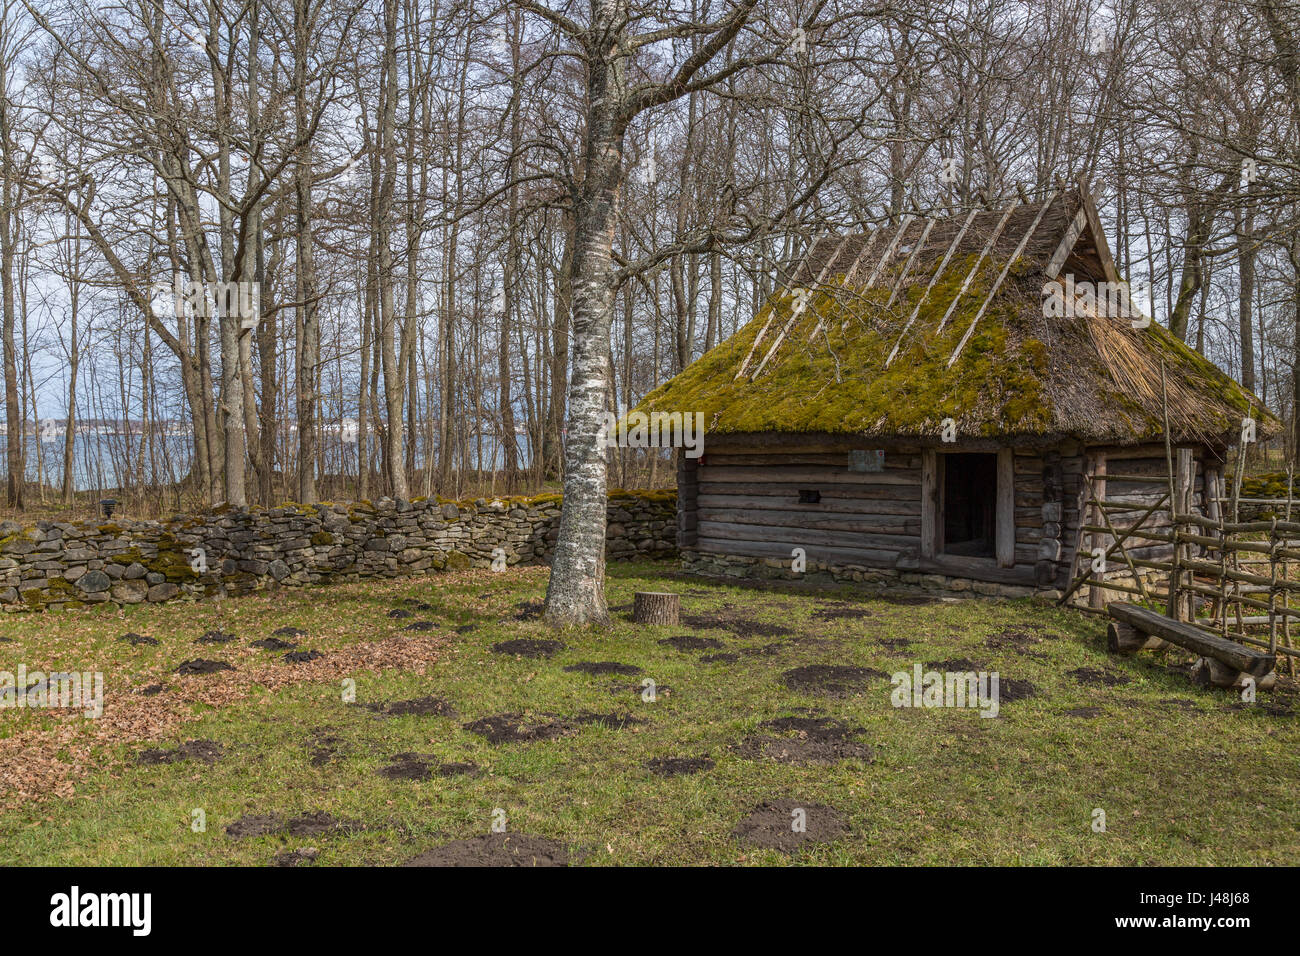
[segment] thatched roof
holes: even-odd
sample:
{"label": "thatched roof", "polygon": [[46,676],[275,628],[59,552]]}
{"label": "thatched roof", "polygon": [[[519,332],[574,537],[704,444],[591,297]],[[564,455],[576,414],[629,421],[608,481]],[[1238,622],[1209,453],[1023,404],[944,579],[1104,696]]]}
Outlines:
{"label": "thatched roof", "polygon": [[1261,438],[1279,427],[1260,401],[1198,353],[1176,340],[1157,323],[1134,329],[1132,319],[1076,300],[1069,316],[1045,314],[1044,283],[1119,281],[1095,209],[1087,193],[1074,188],[1031,203],[942,217],[918,217],[860,235],[815,240],[804,260],[788,269],[788,281],[743,329],[646,397],[638,409],[650,412],[703,412],[708,433],[814,432],[886,437],[938,438],[944,418],[953,418],[962,437],[1077,438],[1088,442],[1128,444],[1163,438],[1161,369],[1164,365],[1170,427],[1175,440],[1221,443],[1236,433],[1249,410],[1260,423]]}

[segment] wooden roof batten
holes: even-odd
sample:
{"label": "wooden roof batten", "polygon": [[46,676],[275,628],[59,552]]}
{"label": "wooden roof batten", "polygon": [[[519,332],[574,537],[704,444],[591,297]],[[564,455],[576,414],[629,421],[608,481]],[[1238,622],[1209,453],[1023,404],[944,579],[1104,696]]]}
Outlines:
{"label": "wooden roof batten", "polygon": [[[806,306],[806,299],[792,310],[790,317],[751,376],[751,380],[757,378],[770,360],[774,356],[789,333],[801,318]],[[819,272],[814,283],[814,288],[823,285],[826,276],[846,243],[849,237],[841,239],[835,250]],[[816,243],[810,246],[809,255]]]}
{"label": "wooden roof batten", "polygon": [[[904,324],[883,365],[887,369],[899,355],[927,300],[943,277],[982,212],[991,220],[997,216],[975,259],[930,335],[940,336],[964,299],[968,296],[976,277],[1005,234],[1010,220],[1022,209],[1026,218],[1033,206],[1012,197],[1003,208],[973,208],[965,215]],[[936,223],[948,218],[932,214],[915,212],[902,215],[898,226],[890,233],[879,227],[864,235],[851,267],[845,270],[837,286],[863,292],[872,289],[896,260],[898,249],[918,218],[925,218],[925,225],[891,282],[890,295],[882,311],[887,310],[896,302]],[[1085,179],[1081,176],[1077,184],[1080,205],[1042,271],[1050,279],[1058,275],[1086,231],[1100,237],[1097,257],[1104,276],[1115,277],[1115,271]],[[1032,218],[948,360],[948,369],[957,361],[1006,280],[1013,263],[1023,255],[1055,204],[1068,194],[1069,187],[1059,179],[1037,206]],[[736,373],[735,381],[755,380],[771,363],[806,312],[806,298],[798,302],[774,339],[768,340],[775,315],[769,315]],[[813,288],[821,288],[849,249],[852,236],[838,239],[812,281]],[[806,275],[833,239],[828,235],[814,239],[791,278],[803,277],[799,285],[813,277]],[[856,277],[885,234],[890,236],[864,283],[856,283]],[[826,327],[826,316],[819,315],[807,337],[809,343]],[[842,320],[841,331],[846,330],[851,318]],[[1029,199],[1022,188],[1017,187],[1021,198]]]}
{"label": "wooden roof batten", "polygon": [[889,366],[897,355],[907,333],[917,318],[924,303],[942,275],[952,257],[976,216],[979,210],[972,209],[955,235],[944,255],[904,326],[897,341],[885,362],[885,368]]}
{"label": "wooden roof batten", "polygon": [[[759,345],[763,340],[771,325],[776,310],[771,310],[764,325],[756,336],[735,377],[735,381],[739,381],[745,376],[748,366],[754,355]],[[799,259],[799,264],[789,273],[788,280],[794,280],[806,265],[818,240],[813,240],[809,245],[803,256]],[[788,284],[783,284],[784,289]]]}
{"label": "wooden roof batten", "polygon": [[1033,235],[1057,196],[1058,190],[1052,190],[1010,257],[1006,262],[976,314],[954,350],[946,366],[950,369],[959,356],[1009,272],[1013,264],[1023,253]]}

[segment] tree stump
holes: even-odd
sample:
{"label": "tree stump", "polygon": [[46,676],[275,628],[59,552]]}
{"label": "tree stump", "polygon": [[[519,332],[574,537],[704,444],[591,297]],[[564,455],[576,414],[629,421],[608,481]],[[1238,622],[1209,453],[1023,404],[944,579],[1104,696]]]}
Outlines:
{"label": "tree stump", "polygon": [[674,626],[679,624],[680,604],[678,595],[664,592],[635,592],[634,599],[633,618],[636,623]]}

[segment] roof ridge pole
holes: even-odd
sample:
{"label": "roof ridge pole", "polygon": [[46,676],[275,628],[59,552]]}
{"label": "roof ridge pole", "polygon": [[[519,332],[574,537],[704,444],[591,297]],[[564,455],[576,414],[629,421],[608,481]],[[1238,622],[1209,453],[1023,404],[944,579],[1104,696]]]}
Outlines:
{"label": "roof ridge pole", "polygon": [[[793,310],[790,317],[751,376],[751,380],[756,378],[776,352],[805,311],[807,302],[807,295]],[[844,237],[836,247],[834,251],[813,282],[814,287],[821,286],[824,282],[825,276],[844,245],[848,241],[848,237]]]}
{"label": "roof ridge pole", "polygon": [[981,306],[951,356],[947,364],[948,369],[952,367],[965,345],[972,335],[977,324],[984,314],[1008,273],[1012,265],[1023,253],[1029,241],[1056,198],[1056,194],[1054,190],[1042,206],[998,276]]}
{"label": "roof ridge pole", "polygon": [[[899,227],[879,259],[867,281],[862,287],[862,293],[870,290],[874,285],[881,272],[892,258],[893,254],[905,232],[910,226],[915,217],[912,213],[907,213],[902,216]],[[842,329],[848,326],[847,318],[842,325]]]}
{"label": "roof ridge pole", "polygon": [[926,299],[946,268],[956,249],[978,212],[978,209],[972,209],[953,239],[939,265],[917,303],[911,315],[901,331],[899,338],[885,363],[886,368],[890,365],[897,354],[907,332],[915,321]]}
{"label": "roof ridge pole", "polygon": [[967,274],[961,286],[950,303],[934,333],[936,337],[941,333],[955,310],[957,305],[968,290],[970,285],[983,262],[1000,236],[1013,211],[1020,205],[1013,202],[1007,208],[982,250],[979,256]]}
{"label": "roof ridge pole", "polygon": [[[749,364],[757,348],[764,338],[770,327],[775,313],[775,308],[771,308],[768,318],[764,325],[757,335],[739,369],[734,380],[738,381],[744,377]],[[813,250],[819,239],[814,239],[809,245],[798,265],[790,274],[789,279],[795,278],[806,264]],[[786,287],[783,282],[782,289]]]}
{"label": "roof ridge pole", "polygon": [[894,302],[919,252],[924,245],[932,228],[937,220],[933,218],[927,218],[925,227],[905,262],[897,280],[894,284],[889,298],[883,308],[887,310]]}

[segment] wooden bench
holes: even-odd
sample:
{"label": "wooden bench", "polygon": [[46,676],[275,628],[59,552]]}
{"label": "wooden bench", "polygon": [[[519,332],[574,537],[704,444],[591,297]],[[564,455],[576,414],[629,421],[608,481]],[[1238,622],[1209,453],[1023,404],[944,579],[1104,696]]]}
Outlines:
{"label": "wooden bench", "polygon": [[1157,612],[1132,604],[1117,602],[1108,605],[1109,622],[1107,634],[1108,650],[1118,653],[1131,653],[1146,649],[1161,649],[1176,645],[1201,655],[1193,668],[1193,676],[1199,683],[1222,687],[1244,686],[1248,677],[1254,679],[1256,688],[1267,689],[1275,682],[1276,656],[1203,630],[1191,624],[1173,620]]}

